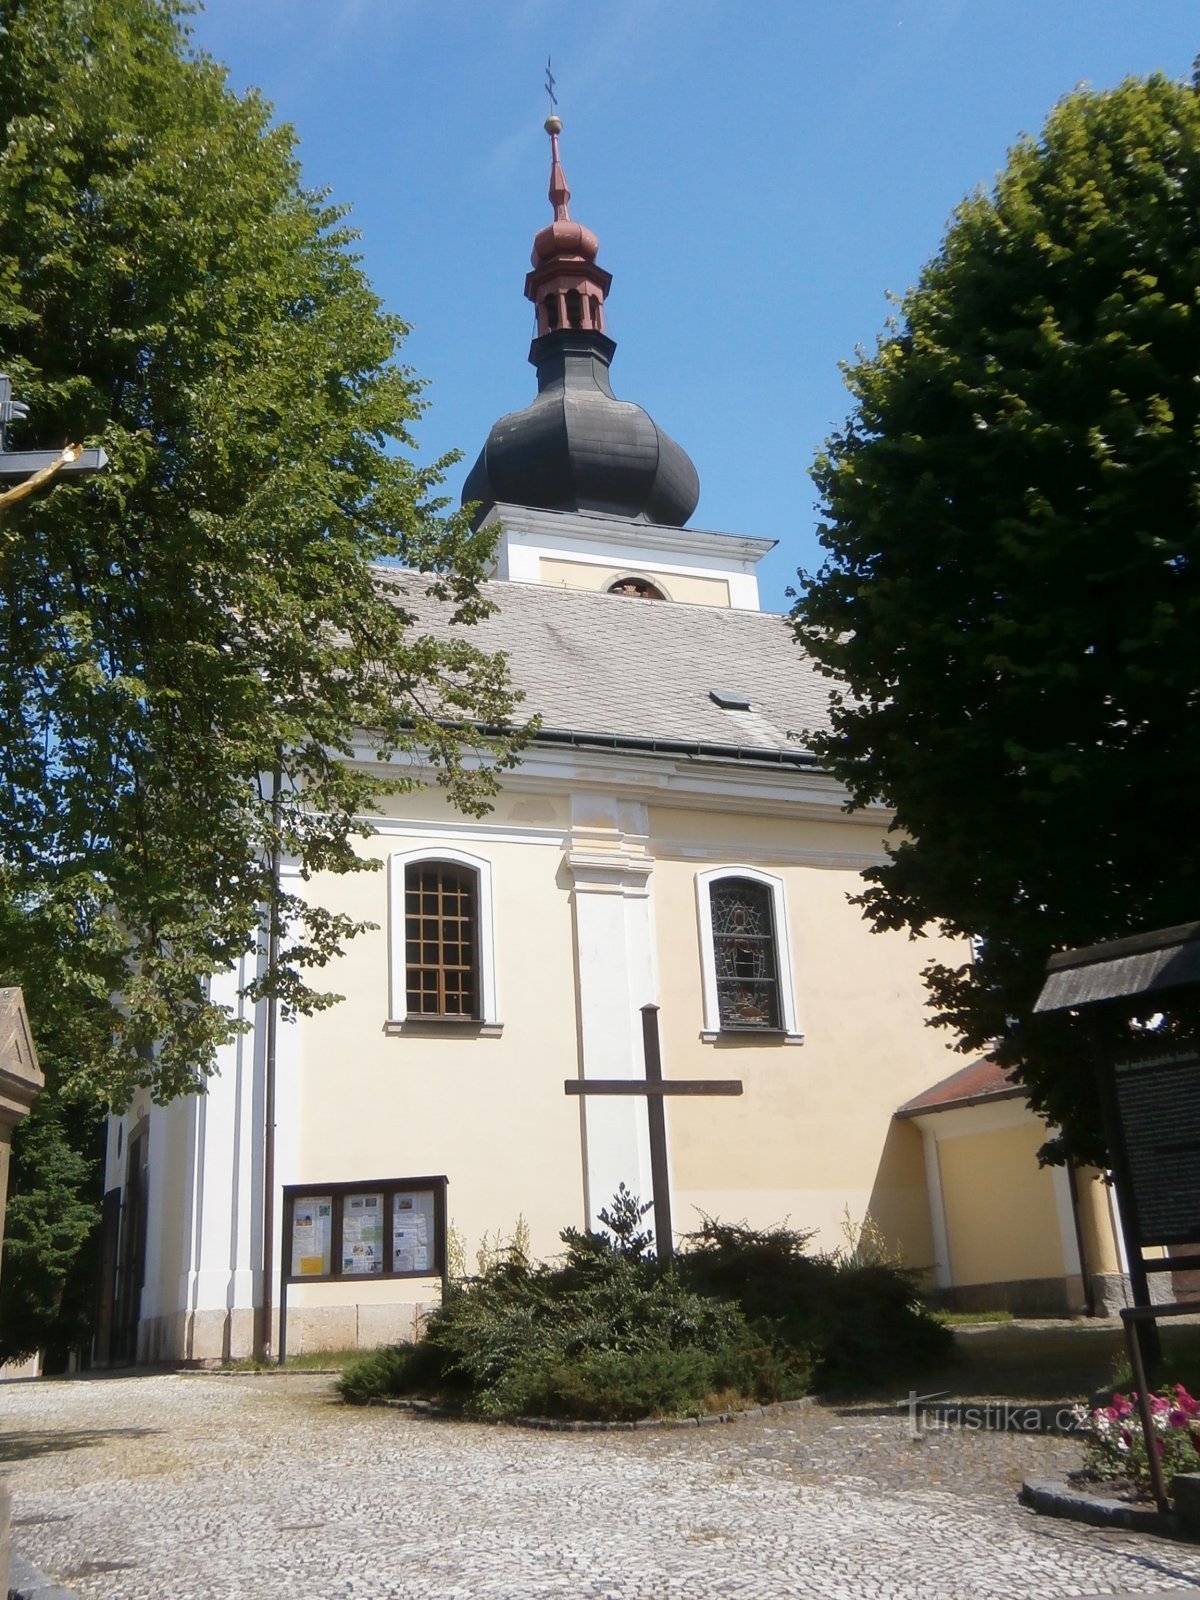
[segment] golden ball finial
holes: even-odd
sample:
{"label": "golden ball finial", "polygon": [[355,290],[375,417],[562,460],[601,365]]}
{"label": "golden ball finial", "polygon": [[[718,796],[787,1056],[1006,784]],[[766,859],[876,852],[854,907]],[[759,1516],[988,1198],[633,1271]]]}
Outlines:
{"label": "golden ball finial", "polygon": [[546,120],[544,126],[548,134],[556,135],[562,131],[562,121],[557,115],[551,114]]}

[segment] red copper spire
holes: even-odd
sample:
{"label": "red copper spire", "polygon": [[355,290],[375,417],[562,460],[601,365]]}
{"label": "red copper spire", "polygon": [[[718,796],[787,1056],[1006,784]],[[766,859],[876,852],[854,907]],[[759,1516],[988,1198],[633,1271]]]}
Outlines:
{"label": "red copper spire", "polygon": [[551,166],[548,196],[554,208],[554,220],[535,234],[531,259],[533,270],[526,276],[525,295],[536,305],[538,335],[569,328],[605,333],[603,305],[612,277],[594,264],[599,241],[592,231],[569,217],[570,194],[559,154],[558,137],[563,125],[556,115],[549,116],[544,124],[551,141]]}
{"label": "red copper spire", "polygon": [[558,134],[562,128],[561,119],[552,114],[546,121],[545,127],[551,138],[551,170],[548,196],[553,206],[556,220],[569,220],[568,204],[571,196],[560,160],[558,146]]}

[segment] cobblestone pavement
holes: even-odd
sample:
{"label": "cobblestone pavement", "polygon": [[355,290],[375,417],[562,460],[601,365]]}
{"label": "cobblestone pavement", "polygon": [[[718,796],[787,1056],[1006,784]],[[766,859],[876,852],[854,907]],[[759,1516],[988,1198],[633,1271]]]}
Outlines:
{"label": "cobblestone pavement", "polygon": [[785,1600],[968,1600],[1180,1592],[1200,1582],[1200,1548],[1036,1517],[1013,1500],[1022,1476],[1051,1474],[1075,1463],[1078,1446],[1064,1439],[947,1430],[911,1440],[906,1416],[816,1408],[723,1426],[640,1433],[556,1434],[415,1419],[390,1410],[341,1408],[323,1377],[152,1376],[0,1385],[0,1464],[13,1490],[16,1546],[29,1560],[91,1600],[533,1600]]}

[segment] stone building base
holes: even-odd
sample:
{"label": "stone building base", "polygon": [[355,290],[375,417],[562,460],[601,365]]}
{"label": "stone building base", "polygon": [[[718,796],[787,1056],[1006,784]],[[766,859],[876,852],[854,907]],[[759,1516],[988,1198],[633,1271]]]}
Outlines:
{"label": "stone building base", "polygon": [[[371,1349],[419,1337],[425,1317],[436,1308],[437,1302],[404,1302],[393,1304],[359,1304],[287,1308],[286,1353],[293,1356],[326,1350]],[[255,1314],[250,1310],[181,1312],[141,1322],[138,1333],[138,1363],[148,1365],[177,1364],[208,1366],[252,1358],[255,1347]],[[279,1318],[276,1312],[272,1346],[277,1353],[280,1346]]]}
{"label": "stone building base", "polygon": [[939,1289],[937,1296],[939,1303],[948,1310],[970,1313],[1004,1311],[1018,1317],[1041,1318],[1065,1318],[1081,1314],[1087,1309],[1080,1277],[1031,1279],[955,1286]]}
{"label": "stone building base", "polygon": [[[1092,1284],[1095,1316],[1116,1317],[1123,1308],[1134,1304],[1128,1275],[1121,1273],[1093,1273]],[[1170,1302],[1177,1297],[1170,1273],[1148,1275],[1151,1304],[1164,1304]]]}

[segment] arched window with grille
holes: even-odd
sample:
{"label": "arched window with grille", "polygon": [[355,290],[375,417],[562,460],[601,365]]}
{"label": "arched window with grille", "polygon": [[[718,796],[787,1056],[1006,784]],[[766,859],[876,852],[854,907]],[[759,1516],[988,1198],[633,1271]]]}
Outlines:
{"label": "arched window with grille", "polygon": [[460,851],[443,850],[393,855],[390,860],[391,940],[390,1022],[497,1022],[490,863]]}
{"label": "arched window with grille", "polygon": [[777,877],[751,868],[727,867],[697,875],[697,891],[704,1000],[704,1036],[711,1039],[726,1033],[765,1034],[799,1043],[802,1037],[797,1028],[783,881]]}
{"label": "arched window with grille", "polygon": [[474,1019],[478,1016],[478,904],[477,875],[469,869],[447,861],[430,860],[409,863],[405,875],[405,932],[406,1010],[408,1017],[446,1017]]}

